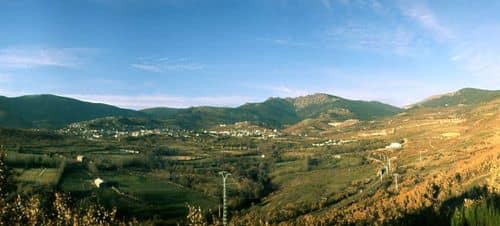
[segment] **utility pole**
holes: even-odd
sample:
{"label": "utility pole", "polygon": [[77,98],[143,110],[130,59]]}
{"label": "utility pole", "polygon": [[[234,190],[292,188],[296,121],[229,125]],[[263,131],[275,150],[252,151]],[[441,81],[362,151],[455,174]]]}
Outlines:
{"label": "utility pole", "polygon": [[390,173],[391,167],[391,159],[389,158],[387,158],[388,164],[387,162],[388,166],[387,164],[388,168],[388,173]]}
{"label": "utility pole", "polygon": [[219,174],[220,175],[222,176],[223,186],[223,226],[227,226],[227,206],[226,189],[226,181],[227,177],[231,175],[231,174],[225,171],[220,171]]}
{"label": "utility pole", "polygon": [[398,190],[398,175],[396,172],[394,175],[393,173],[395,180],[395,186],[397,192]]}

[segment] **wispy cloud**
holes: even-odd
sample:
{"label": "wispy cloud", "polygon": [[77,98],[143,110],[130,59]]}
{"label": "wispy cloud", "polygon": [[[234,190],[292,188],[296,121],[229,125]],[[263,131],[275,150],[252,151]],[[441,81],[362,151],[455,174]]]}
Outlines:
{"label": "wispy cloud", "polygon": [[204,69],[205,66],[201,64],[193,62],[187,58],[174,59],[164,58],[157,58],[159,59],[147,60],[143,60],[142,62],[138,63],[131,64],[132,67],[141,70],[149,72],[157,73],[169,71],[195,71]]}
{"label": "wispy cloud", "polygon": [[12,78],[10,74],[0,72],[0,84],[2,83],[6,83],[11,81],[11,77]]}
{"label": "wispy cloud", "polygon": [[337,5],[342,6],[351,6],[363,8],[368,8],[376,10],[379,10],[383,8],[383,6],[381,2],[377,0],[319,0],[319,1],[324,7],[329,9],[333,8]]}
{"label": "wispy cloud", "polygon": [[[483,80],[487,80],[487,84],[495,86],[490,88],[497,88],[500,84],[500,59],[498,59],[498,53],[500,50],[500,44],[496,43],[496,41],[490,41],[483,39],[470,42],[466,42],[469,44],[458,45],[452,50],[453,54],[451,55],[449,60],[459,68],[464,70],[471,75]],[[500,33],[496,33],[495,37],[500,37]],[[495,34],[495,32],[491,32],[490,34]]]}
{"label": "wispy cloud", "polygon": [[441,40],[446,40],[453,39],[455,36],[453,32],[449,28],[442,24],[442,23],[436,14],[429,9],[426,5],[413,2],[409,4],[405,4],[401,6],[402,8],[403,14],[412,19],[425,29],[432,33],[435,37]]}
{"label": "wispy cloud", "polygon": [[310,48],[324,48],[324,46],[320,45],[322,44],[317,42],[315,43],[308,41],[306,41],[296,40],[290,37],[286,37],[286,38],[281,37],[279,38],[256,38],[257,41],[262,42],[273,44],[277,46],[289,47]]}
{"label": "wispy cloud", "polygon": [[333,2],[333,0],[319,0],[319,1],[324,7],[328,8],[332,8]]}
{"label": "wispy cloud", "polygon": [[312,47],[312,44],[310,43],[305,42],[295,41],[289,38],[285,39],[268,39],[275,44],[288,46],[305,47]]}
{"label": "wispy cloud", "polygon": [[414,49],[419,47],[414,33],[400,26],[392,26],[388,25],[382,26],[370,25],[360,22],[352,22],[348,24],[339,25],[326,32],[329,42],[334,46],[340,46],[354,49],[374,51],[387,53],[391,53],[399,55],[409,55],[415,53]]}
{"label": "wispy cloud", "polygon": [[270,94],[271,96],[284,97],[293,97],[302,96],[306,95],[311,94],[309,90],[300,88],[293,87],[285,85],[272,85],[250,84],[243,84],[242,86],[248,88],[260,90],[264,90],[271,93]]}
{"label": "wispy cloud", "polygon": [[429,9],[430,8],[422,2],[417,3],[402,5],[403,14],[414,20],[433,35],[439,41],[445,43],[444,47],[450,52],[449,62],[455,63],[458,68],[464,70],[472,76],[479,76],[482,80],[487,79],[490,85],[493,84],[500,85],[500,61],[497,54],[500,50],[500,45],[498,41],[500,34],[499,24],[470,23],[470,27],[462,26],[458,29],[454,29],[441,21],[439,15]]}
{"label": "wispy cloud", "polygon": [[255,98],[244,96],[203,96],[193,97],[181,96],[159,95],[136,95],[132,96],[126,95],[93,95],[71,94],[61,94],[63,95],[87,101],[99,103],[104,103],[126,108],[137,109],[141,109],[155,107],[169,107],[180,108],[196,106],[213,106],[234,107],[249,102],[257,101]]}
{"label": "wispy cloud", "polygon": [[40,67],[52,67],[75,68],[82,64],[82,56],[91,51],[91,49],[81,48],[67,48],[23,47],[7,47],[9,48],[0,49],[0,68],[13,68],[22,69]]}

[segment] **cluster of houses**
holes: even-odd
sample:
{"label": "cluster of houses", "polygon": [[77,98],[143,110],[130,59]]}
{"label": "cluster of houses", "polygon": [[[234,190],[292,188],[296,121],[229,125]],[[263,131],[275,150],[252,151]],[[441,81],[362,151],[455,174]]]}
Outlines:
{"label": "cluster of houses", "polygon": [[202,134],[213,136],[249,137],[271,138],[275,138],[282,135],[277,129],[267,129],[252,125],[247,122],[239,122],[231,125],[221,124],[210,130],[198,131],[183,129],[162,128],[150,129],[143,129],[125,130],[117,128],[105,129],[91,129],[84,123],[74,123],[64,128],[58,130],[59,133],[68,135],[79,136],[91,140],[96,140],[106,138],[110,138],[119,139],[125,137],[138,137],[150,135],[164,135],[176,138],[183,138],[198,137]]}
{"label": "cluster of houses", "polygon": [[79,136],[88,139],[92,140],[106,138],[110,138],[119,139],[125,137],[138,137],[150,135],[164,135],[172,137],[183,137],[187,138],[195,135],[199,136],[199,134],[196,134],[195,131],[189,130],[178,130],[169,128],[153,129],[141,129],[126,131],[128,130],[110,129],[90,129],[84,125],[80,125],[79,123],[74,123],[67,127],[58,130],[59,133],[69,135]]}
{"label": "cluster of houses", "polygon": [[332,139],[319,143],[313,143],[312,146],[315,147],[319,147],[330,146],[346,144],[349,143],[357,141],[355,140],[337,140],[339,141],[331,140]]}
{"label": "cluster of houses", "polygon": [[127,128],[103,128],[99,129],[89,128],[85,121],[80,123],[74,123],[64,128],[57,130],[57,132],[61,134],[81,137],[88,140],[115,139],[119,140],[128,137],[139,137],[151,135],[159,135],[177,138],[188,138],[204,136],[221,137],[253,137],[261,139],[270,139],[277,138],[283,135],[281,132],[276,129],[269,129],[260,127],[248,122],[239,122],[227,125],[225,124],[221,124],[207,130],[192,130],[184,129],[162,128],[151,129],[141,128],[130,128],[128,131]]}
{"label": "cluster of houses", "polygon": [[205,130],[204,133],[214,136],[221,136],[242,137],[251,137],[270,138],[274,138],[278,137],[282,135],[277,129],[268,129],[255,126],[248,122],[239,122],[229,125],[221,124],[211,130]]}
{"label": "cluster of houses", "polygon": [[242,137],[257,137],[274,138],[278,137],[280,134],[276,132],[270,132],[266,130],[258,130],[260,129],[252,130],[247,130],[243,129],[241,130],[224,130],[220,131],[214,130],[206,131],[205,129],[204,133],[217,136],[221,136]]}

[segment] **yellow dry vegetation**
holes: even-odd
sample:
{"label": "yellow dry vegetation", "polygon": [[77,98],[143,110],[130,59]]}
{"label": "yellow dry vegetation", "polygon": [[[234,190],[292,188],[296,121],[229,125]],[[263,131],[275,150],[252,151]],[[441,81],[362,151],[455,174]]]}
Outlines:
{"label": "yellow dry vegetation", "polygon": [[449,132],[441,134],[442,137],[447,138],[452,138],[457,137],[461,135],[459,132]]}
{"label": "yellow dry vegetation", "polygon": [[[361,222],[371,222],[375,225],[381,225],[388,220],[402,217],[427,207],[438,208],[446,199],[461,194],[476,185],[487,186],[491,192],[500,192],[500,98],[491,102],[476,106],[452,107],[440,109],[419,109],[378,122],[372,131],[381,131],[395,128],[394,134],[388,134],[387,139],[399,140],[406,138],[412,142],[406,142],[403,151],[385,152],[394,159],[393,165],[394,169],[399,175],[399,190],[395,191],[393,179],[385,181],[390,185],[385,186],[381,183],[374,185],[377,190],[369,195],[359,195],[357,199],[349,201],[345,205],[335,204],[324,208],[320,211],[304,212],[292,220],[279,221],[279,225],[322,225],[355,224]],[[256,212],[251,211],[235,219],[235,223],[247,223],[260,218]],[[374,151],[367,153],[367,157],[380,154]],[[371,175],[372,179],[376,179],[376,175]],[[373,161],[369,164],[380,164]]]}

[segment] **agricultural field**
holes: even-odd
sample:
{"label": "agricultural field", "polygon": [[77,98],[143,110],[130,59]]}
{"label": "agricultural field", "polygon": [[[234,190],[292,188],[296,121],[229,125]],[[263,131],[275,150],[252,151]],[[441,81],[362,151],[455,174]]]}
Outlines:
{"label": "agricultural field", "polygon": [[58,169],[56,168],[37,168],[27,169],[21,168],[17,168],[13,170],[15,171],[14,172],[19,175],[16,179],[21,182],[28,183],[32,183],[50,186],[56,185],[58,183],[57,178],[57,173]]}

